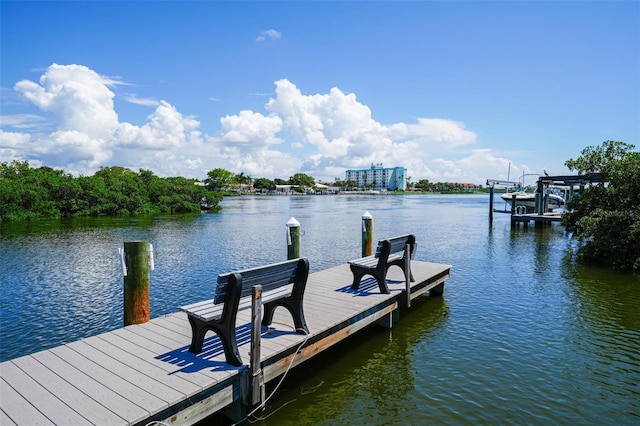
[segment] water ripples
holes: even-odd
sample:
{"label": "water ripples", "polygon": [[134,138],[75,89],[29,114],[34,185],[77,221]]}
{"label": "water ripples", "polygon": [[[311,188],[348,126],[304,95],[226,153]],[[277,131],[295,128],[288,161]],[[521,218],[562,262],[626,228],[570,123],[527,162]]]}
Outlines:
{"label": "water ripples", "polygon": [[[313,272],[360,256],[361,216],[367,210],[374,216],[375,238],[414,232],[419,243],[416,259],[453,265],[443,298],[421,298],[391,331],[361,331],[360,338],[331,353],[308,373],[301,373],[298,384],[273,400],[273,407],[289,404],[263,424],[554,424],[638,424],[640,416],[640,277],[609,270],[576,266],[571,257],[577,243],[558,226],[511,229],[507,215],[496,215],[492,227],[486,222],[487,196],[406,196],[400,197],[330,196],[324,197],[236,197],[225,200],[223,214],[129,220],[64,221],[51,226],[36,223],[26,230],[14,231],[3,225],[0,237],[2,360],[8,359],[122,326],[122,279],[116,252],[125,240],[151,240],[157,255],[155,271],[151,272],[151,308],[153,317],[176,311],[178,306],[210,297],[218,273],[286,259],[285,223],[294,216],[302,225],[302,255],[310,258]],[[47,320],[28,324],[21,320],[26,309]],[[298,395],[297,387],[315,391]]]}

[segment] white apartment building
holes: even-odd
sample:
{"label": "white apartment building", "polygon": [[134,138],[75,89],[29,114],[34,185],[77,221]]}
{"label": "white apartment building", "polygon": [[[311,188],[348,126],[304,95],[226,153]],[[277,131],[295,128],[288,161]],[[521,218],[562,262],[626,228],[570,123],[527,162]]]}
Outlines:
{"label": "white apartment building", "polygon": [[350,180],[355,181],[358,187],[368,187],[374,184],[373,189],[394,191],[395,190],[406,190],[406,168],[397,166],[392,168],[385,168],[381,164],[372,164],[369,169],[351,170],[346,170],[346,181]]}

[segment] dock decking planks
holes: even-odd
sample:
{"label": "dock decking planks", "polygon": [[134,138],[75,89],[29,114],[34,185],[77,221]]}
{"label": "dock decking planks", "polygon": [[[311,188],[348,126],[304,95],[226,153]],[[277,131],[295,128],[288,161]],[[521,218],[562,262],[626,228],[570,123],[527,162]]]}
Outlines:
{"label": "dock decking planks", "polygon": [[[59,425],[88,424],[141,424],[186,409],[178,418],[188,423],[220,409],[237,399],[233,390],[242,367],[233,367],[225,363],[221,345],[213,333],[208,333],[203,353],[198,355],[188,352],[192,334],[185,313],[175,312],[142,324],[129,326],[44,351],[0,363],[0,424],[7,425],[55,424]],[[304,296],[305,315],[310,331],[308,337],[294,332],[290,314],[285,309],[277,309],[271,329],[261,337],[261,355],[265,381],[273,380],[287,370],[294,356],[294,366],[301,363],[394,311],[404,301],[405,281],[401,268],[390,268],[387,281],[392,294],[380,294],[376,281],[366,276],[358,290],[350,290],[353,277],[347,263],[310,274]],[[412,298],[444,282],[449,276],[450,265],[413,261],[412,268],[416,281],[411,283]],[[238,312],[237,326],[239,351],[245,363],[249,363],[251,312]],[[197,400],[208,403],[195,408]],[[175,301],[177,306],[185,301]]]}

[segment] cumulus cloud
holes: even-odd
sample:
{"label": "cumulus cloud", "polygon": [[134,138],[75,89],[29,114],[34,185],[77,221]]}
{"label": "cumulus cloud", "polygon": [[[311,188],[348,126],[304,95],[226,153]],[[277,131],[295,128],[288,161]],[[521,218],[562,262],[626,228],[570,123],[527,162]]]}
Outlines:
{"label": "cumulus cloud", "polygon": [[282,122],[281,118],[275,115],[267,116],[248,110],[243,110],[237,115],[228,115],[220,119],[222,130],[219,138],[213,139],[224,143],[228,142],[234,145],[249,147],[256,149],[264,148],[269,145],[278,144],[283,140],[275,136],[282,129]]}
{"label": "cumulus cloud", "polygon": [[411,139],[422,143],[431,145],[438,144],[448,147],[456,147],[474,143],[476,139],[476,135],[472,132],[465,129],[464,123],[440,118],[419,118],[416,124],[397,123],[389,127],[390,137],[396,140],[400,140]]}
{"label": "cumulus cloud", "polygon": [[270,30],[262,31],[260,34],[256,39],[256,41],[261,42],[268,40],[266,39],[276,40],[280,39],[282,34],[278,31],[273,29],[268,29]]}
{"label": "cumulus cloud", "polygon": [[[207,171],[219,167],[256,177],[287,178],[297,172],[306,173],[318,179],[331,180],[335,177],[343,178],[346,169],[367,168],[373,163],[383,163],[385,167],[404,166],[414,182],[420,179],[464,181],[482,183],[488,176],[502,179],[510,161],[477,146],[477,136],[461,122],[442,118],[418,118],[413,122],[381,123],[373,119],[371,109],[359,101],[354,93],[345,93],[335,86],[326,93],[306,94],[291,81],[284,79],[275,82],[275,94],[266,103],[263,111],[244,110],[219,118],[219,131],[211,135],[202,133],[197,119],[182,113],[166,100],[140,99],[134,94],[117,95],[117,87],[127,83],[103,76],[85,66],[52,64],[36,82],[25,80],[15,83],[14,90],[41,111],[42,115],[26,114],[3,117],[0,150],[2,160],[23,159],[80,174],[92,173],[101,166],[116,165],[149,169],[162,176],[206,177]],[[153,109],[144,124],[139,126],[120,120],[114,106],[115,96]],[[33,131],[33,126],[43,120],[43,115],[52,120],[53,128],[48,131]],[[278,38],[279,32],[264,32],[263,37]]]}
{"label": "cumulus cloud", "polygon": [[156,150],[179,149],[185,145],[194,138],[199,140],[199,121],[182,115],[172,105],[162,100],[154,113],[148,116],[149,122],[140,127],[127,123],[120,123],[115,132],[113,140],[114,144],[120,147],[142,148]]}
{"label": "cumulus cloud", "polygon": [[[14,90],[53,119],[56,128],[52,132],[29,134],[27,138],[8,137],[6,132],[0,143],[4,160],[19,159],[42,162],[53,167],[61,167],[72,173],[85,174],[91,173],[101,166],[116,164],[134,168],[145,167],[162,174],[192,169],[194,165],[203,163],[198,153],[203,150],[198,121],[180,113],[166,101],[153,102],[141,101],[137,104],[158,106],[148,117],[147,123],[142,126],[120,121],[114,107],[114,92],[109,88],[119,85],[119,81],[102,76],[85,66],[52,64],[37,82],[25,80],[15,83]],[[10,124],[16,129],[19,118],[21,127],[28,127],[30,123],[36,123],[40,116],[14,117]],[[157,155],[159,150],[171,155]],[[127,95],[126,99],[130,101],[135,98]],[[8,147],[7,139],[12,146]]]}
{"label": "cumulus cloud", "polygon": [[113,108],[113,101],[114,93],[107,87],[115,81],[101,76],[84,66],[76,65],[64,65],[52,64],[40,79],[39,84],[25,79],[15,84],[14,89],[40,109],[53,115],[58,123],[58,128],[62,130],[73,130],[81,132],[91,137],[100,138],[107,138],[118,125],[118,117]]}

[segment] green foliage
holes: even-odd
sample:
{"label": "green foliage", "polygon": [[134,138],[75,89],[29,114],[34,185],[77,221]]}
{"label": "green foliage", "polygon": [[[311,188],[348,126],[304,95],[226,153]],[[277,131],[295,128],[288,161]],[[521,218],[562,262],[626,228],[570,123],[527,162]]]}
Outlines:
{"label": "green foliage", "polygon": [[348,190],[350,189],[357,188],[357,182],[353,180],[342,180],[336,177],[335,179],[334,186],[340,188],[344,190]]}
{"label": "green foliage", "polygon": [[25,162],[14,161],[10,164],[4,162],[0,163],[0,221],[14,221],[30,219],[84,216],[174,213],[191,213],[216,209],[221,199],[221,195],[209,192],[203,185],[197,185],[195,180],[179,177],[159,178],[150,171],[141,169],[140,173],[121,167],[103,167],[91,177],[83,176],[76,178],[69,174],[48,167],[32,168]]}
{"label": "green foliage", "polygon": [[618,268],[640,270],[640,152],[630,152],[635,146],[615,141],[605,141],[600,147],[585,147],[580,158],[568,160],[565,164],[570,170],[575,170],[581,173],[602,173],[603,182],[586,188],[577,196],[573,198],[569,205],[570,212],[564,215],[563,221],[567,228],[576,230],[584,242],[579,249],[579,255],[581,259],[588,262],[601,263]]}
{"label": "green foliage", "polygon": [[275,190],[276,186],[275,182],[269,179],[265,178],[258,178],[254,180],[253,186],[255,190]]}
{"label": "green foliage", "polygon": [[576,159],[568,159],[565,163],[569,170],[573,170],[580,174],[597,173],[601,173],[607,177],[611,173],[615,171],[619,161],[623,160],[635,146],[623,142],[607,140],[603,142],[601,146],[590,146],[586,148],[581,152],[581,156]]}
{"label": "green foliage", "polygon": [[289,178],[288,184],[297,186],[302,187],[315,187],[315,180],[314,178],[303,173],[297,173]]}
{"label": "green foliage", "polygon": [[247,185],[251,184],[252,180],[253,180],[250,176],[246,175],[242,172],[239,173],[234,175],[234,181],[239,184],[243,184]]}
{"label": "green foliage", "polygon": [[417,188],[421,189],[421,191],[430,191],[434,185],[430,183],[428,179],[422,179],[420,180],[414,184],[414,187]]}
{"label": "green foliage", "polygon": [[230,171],[225,169],[220,168],[216,168],[208,172],[207,175],[208,176],[205,182],[210,188],[217,191],[226,189],[233,184],[236,183],[234,174]]}

